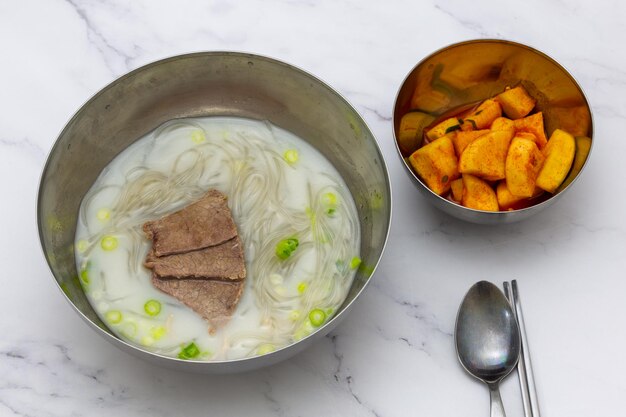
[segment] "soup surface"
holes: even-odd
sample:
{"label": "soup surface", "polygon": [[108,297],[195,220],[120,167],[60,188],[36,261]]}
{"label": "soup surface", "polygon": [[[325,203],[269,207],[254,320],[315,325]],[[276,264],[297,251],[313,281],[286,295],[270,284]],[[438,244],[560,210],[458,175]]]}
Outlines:
{"label": "soup surface", "polygon": [[[126,341],[162,355],[197,360],[227,360],[265,354],[305,337],[329,320],[345,299],[359,264],[360,231],[356,207],[347,187],[334,167],[315,149],[300,138],[267,122],[227,117],[173,119],[126,148],[105,168],[82,201],[76,235],[76,261],[81,283],[88,299],[99,316],[115,334]],[[216,189],[225,194],[243,244],[247,274],[243,295],[229,323],[210,334],[207,322],[179,301],[152,286],[150,270],[142,266],[151,245],[142,230],[143,224],[178,210],[202,197],[210,189]],[[285,240],[298,242],[297,249],[285,251]]]}

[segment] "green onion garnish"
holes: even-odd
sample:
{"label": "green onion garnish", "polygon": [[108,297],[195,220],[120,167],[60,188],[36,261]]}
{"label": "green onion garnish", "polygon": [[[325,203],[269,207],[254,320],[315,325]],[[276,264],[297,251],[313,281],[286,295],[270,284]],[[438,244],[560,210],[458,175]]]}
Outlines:
{"label": "green onion garnish", "polygon": [[321,326],[324,322],[326,318],[326,314],[323,310],[319,309],[313,309],[309,314],[309,319],[312,325],[316,327],[317,327]]}
{"label": "green onion garnish", "polygon": [[298,151],[294,149],[289,149],[284,152],[283,157],[285,161],[291,165],[295,164],[298,161],[299,157]]}
{"label": "green onion garnish", "polygon": [[290,257],[292,253],[296,250],[299,244],[298,239],[294,238],[287,238],[289,239],[284,239],[279,242],[276,246],[275,254],[281,259],[284,260]]}
{"label": "green onion garnish", "polygon": [[196,357],[200,354],[200,350],[194,342],[191,342],[191,343],[184,347],[178,355],[179,360],[180,359],[187,360],[192,359]]}
{"label": "green onion garnish", "polygon": [[334,193],[330,192],[326,193],[322,196],[322,203],[324,208],[327,215],[331,216],[336,212],[337,204],[338,206],[338,201],[337,197]]}
{"label": "green onion garnish", "polygon": [[359,257],[353,257],[350,262],[350,268],[353,269],[357,269],[360,265],[362,261]]}
{"label": "green onion garnish", "polygon": [[104,222],[108,221],[110,218],[111,213],[109,209],[105,208],[102,208],[97,211],[96,216],[99,221]]}
{"label": "green onion garnish", "polygon": [[122,314],[120,311],[116,310],[110,310],[105,313],[105,317],[106,321],[112,324],[118,324],[121,322],[122,318]]}
{"label": "green onion garnish", "polygon": [[150,316],[155,316],[159,314],[161,310],[161,304],[158,300],[151,299],[144,304],[144,309],[146,313]]}
{"label": "green onion garnish", "polygon": [[118,244],[118,239],[112,236],[104,236],[101,241],[101,246],[103,250],[107,251],[111,251],[117,248]]}

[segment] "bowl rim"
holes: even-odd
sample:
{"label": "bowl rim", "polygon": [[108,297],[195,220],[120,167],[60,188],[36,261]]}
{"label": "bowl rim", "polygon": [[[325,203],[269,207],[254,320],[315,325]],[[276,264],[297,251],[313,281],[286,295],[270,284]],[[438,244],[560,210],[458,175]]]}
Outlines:
{"label": "bowl rim", "polygon": [[[595,141],[593,137],[594,135],[594,121],[593,112],[589,100],[577,79],[572,75],[570,71],[552,57],[538,49],[532,46],[518,42],[504,39],[488,38],[478,38],[452,43],[438,49],[419,60],[410,70],[403,79],[397,91],[394,101],[391,127],[397,154],[401,160],[406,171],[411,176],[421,185],[424,190],[445,204],[449,204],[453,207],[456,207],[462,211],[473,212],[481,216],[485,215],[493,217],[505,215],[511,213],[522,213],[534,211],[550,205],[555,197],[566,192],[580,177],[587,166],[591,157]],[[461,46],[479,43],[498,43],[511,45],[523,48],[543,57],[554,64],[559,68],[571,79],[583,98],[590,115],[590,131],[588,136],[591,140],[591,145],[586,159],[578,174],[564,189],[541,202],[525,208],[508,211],[488,211],[469,208],[453,202],[439,195],[431,190],[419,177],[408,164],[399,147],[396,131],[396,110],[401,92],[410,76],[423,64],[428,60],[440,53]]]}
{"label": "bowl rim", "polygon": [[[125,348],[129,348],[130,352],[135,351],[163,360],[168,363],[177,363],[194,364],[189,366],[215,367],[226,364],[255,362],[262,358],[277,357],[281,352],[291,348],[296,345],[304,345],[305,341],[318,336],[322,330],[328,327],[334,328],[345,313],[352,307],[369,285],[384,255],[392,226],[393,212],[393,192],[388,167],[377,139],[364,117],[358,111],[343,95],[323,80],[310,72],[300,67],[267,55],[241,51],[215,50],[182,53],[153,60],[129,71],[115,78],[104,86],[100,88],[81,104],[76,111],[72,114],[56,136],[53,144],[47,154],[39,178],[35,211],[40,248],[49,270],[60,293],[80,317],[94,330],[101,336],[114,345],[121,344]],[[185,59],[211,56],[230,56],[264,60],[274,65],[285,67],[290,70],[298,72],[312,79],[331,92],[349,108],[361,121],[373,139],[372,143],[380,158],[382,171],[389,197],[389,212],[380,254],[368,274],[363,286],[343,308],[339,314],[335,314],[332,318],[314,331],[301,339],[266,354],[234,359],[205,361],[193,359],[186,360],[153,352],[128,342],[103,329],[83,313],[70,298],[60,285],[55,272],[48,257],[45,252],[43,230],[44,225],[40,213],[42,203],[43,181],[50,168],[51,157],[60,145],[59,140],[65,133],[74,120],[82,113],[83,109],[105,92],[120,82],[148,69],[174,61]],[[282,359],[289,359],[288,355]],[[271,365],[272,361],[266,364]]]}

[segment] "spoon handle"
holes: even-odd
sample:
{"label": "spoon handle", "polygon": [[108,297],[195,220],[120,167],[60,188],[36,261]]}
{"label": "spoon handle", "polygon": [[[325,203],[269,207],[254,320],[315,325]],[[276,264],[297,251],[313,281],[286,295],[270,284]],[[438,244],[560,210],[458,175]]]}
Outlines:
{"label": "spoon handle", "polygon": [[491,410],[490,417],[506,417],[499,389],[499,384],[488,384],[490,393],[491,405]]}

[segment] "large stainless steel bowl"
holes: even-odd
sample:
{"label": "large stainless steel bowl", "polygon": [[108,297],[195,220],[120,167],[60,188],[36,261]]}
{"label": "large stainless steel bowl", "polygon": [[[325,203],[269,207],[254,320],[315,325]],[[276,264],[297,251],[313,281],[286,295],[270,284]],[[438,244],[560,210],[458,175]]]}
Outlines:
{"label": "large stainless steel bowl", "polygon": [[[310,74],[280,61],[251,54],[224,52],[206,52],[178,56],[149,64],[118,79],[103,89],[78,110],[62,131],[51,151],[43,171],[38,197],[37,220],[42,248],[55,280],[76,312],[102,337],[127,352],[160,365],[186,370],[210,373],[225,373],[245,371],[279,362],[301,351],[334,328],[346,314],[366,286],[383,252],[390,226],[391,214],[391,187],[385,162],[373,135],[355,109],[333,89]],[[355,200],[360,218],[362,268],[358,273],[345,301],[332,320],[309,337],[282,349],[263,356],[240,360],[213,362],[184,361],[155,354],[129,344],[117,338],[96,315],[80,287],[75,266],[73,247],[78,211],[82,199],[101,171],[114,157],[137,139],[166,121],[177,118],[208,115],[237,116],[269,121],[303,138],[324,154],[342,174]]]}
{"label": "large stainless steel bowl", "polygon": [[[588,102],[581,88],[567,70],[547,55],[528,46],[509,41],[484,39],[457,43],[436,51],[419,62],[410,72],[401,85],[395,101],[393,117],[393,128],[397,151],[403,162],[407,174],[424,197],[437,208],[457,218],[478,224],[503,224],[523,220],[551,205],[570,189],[575,180],[562,190],[539,203],[527,208],[511,211],[490,212],[466,208],[432,192],[413,170],[406,159],[414,149],[402,149],[397,140],[400,120],[409,111],[417,110],[431,114],[436,117],[447,114],[465,104],[481,101],[503,91],[505,87],[523,83],[538,99],[537,109],[543,112],[547,134],[550,135],[555,128],[563,128],[562,122],[577,123],[574,135],[587,136],[593,140],[593,126],[591,112]],[[584,165],[576,178],[583,173]],[[585,162],[589,161],[590,151]]]}

